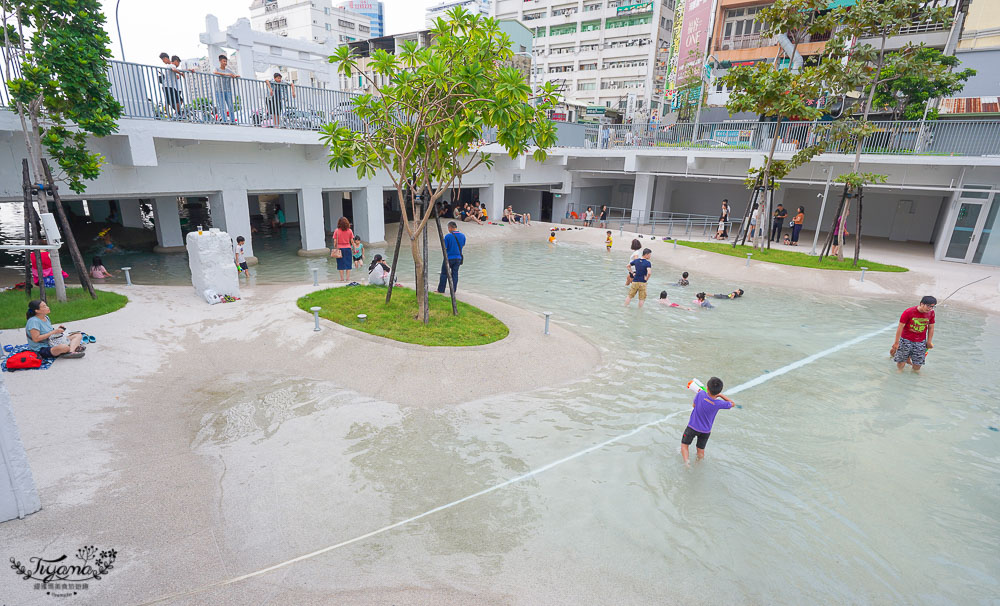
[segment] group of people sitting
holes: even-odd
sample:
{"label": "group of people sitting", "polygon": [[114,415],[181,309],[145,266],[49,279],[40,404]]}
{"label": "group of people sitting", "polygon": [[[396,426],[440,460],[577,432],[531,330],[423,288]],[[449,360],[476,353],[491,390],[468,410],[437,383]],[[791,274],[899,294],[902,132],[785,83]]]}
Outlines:
{"label": "group of people sitting", "polygon": [[502,221],[513,224],[520,223],[527,225],[531,225],[531,217],[530,213],[517,213],[513,211],[512,206],[508,206],[504,210]]}
{"label": "group of people sitting", "polygon": [[439,204],[438,214],[441,218],[454,219],[466,222],[474,222],[481,225],[488,220],[488,214],[486,204],[476,201],[469,203],[451,205],[446,201]]}

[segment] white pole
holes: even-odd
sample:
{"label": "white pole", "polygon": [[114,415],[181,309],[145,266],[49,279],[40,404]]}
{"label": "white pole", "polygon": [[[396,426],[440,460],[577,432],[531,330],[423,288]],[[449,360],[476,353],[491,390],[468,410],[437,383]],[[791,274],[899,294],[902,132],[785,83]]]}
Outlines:
{"label": "white pole", "polygon": [[830,172],[825,186],[821,206],[818,217],[811,251],[808,253],[811,255],[817,255],[816,247],[826,205],[828,194],[832,179],[832,166],[829,169]]}

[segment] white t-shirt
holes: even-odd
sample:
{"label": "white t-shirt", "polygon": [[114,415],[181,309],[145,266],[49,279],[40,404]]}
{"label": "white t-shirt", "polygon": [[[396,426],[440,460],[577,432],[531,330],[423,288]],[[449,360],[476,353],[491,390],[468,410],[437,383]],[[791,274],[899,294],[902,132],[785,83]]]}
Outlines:
{"label": "white t-shirt", "polygon": [[164,65],[168,71],[162,74],[163,82],[163,86],[167,88],[180,89],[180,75],[174,71],[176,68],[171,64],[169,65]]}
{"label": "white t-shirt", "polygon": [[631,255],[629,261],[628,269],[629,273],[634,274],[635,269],[631,264],[631,262],[642,257],[642,249],[641,249],[634,250]]}
{"label": "white t-shirt", "polygon": [[585,214],[585,219],[588,220],[593,220],[594,216],[594,212],[593,211],[588,209]]}
{"label": "white t-shirt", "polygon": [[237,263],[243,263],[246,261],[245,258],[244,245],[237,245],[235,249],[237,258]]}
{"label": "white t-shirt", "polygon": [[369,284],[376,285],[388,285],[389,273],[385,271],[385,270],[381,263],[375,265],[368,278]]}

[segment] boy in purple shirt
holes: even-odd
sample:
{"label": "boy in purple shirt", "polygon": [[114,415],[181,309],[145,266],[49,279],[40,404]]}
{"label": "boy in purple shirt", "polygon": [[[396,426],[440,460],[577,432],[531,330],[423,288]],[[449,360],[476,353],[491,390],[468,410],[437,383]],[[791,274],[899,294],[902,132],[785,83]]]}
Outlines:
{"label": "boy in purple shirt", "polygon": [[685,463],[689,463],[689,446],[696,437],[697,459],[700,460],[704,458],[706,445],[709,438],[716,415],[719,410],[733,408],[734,402],[725,396],[721,395],[723,384],[722,380],[716,377],[711,377],[706,385],[706,391],[699,391],[694,399],[692,412],[681,442],[681,453]]}

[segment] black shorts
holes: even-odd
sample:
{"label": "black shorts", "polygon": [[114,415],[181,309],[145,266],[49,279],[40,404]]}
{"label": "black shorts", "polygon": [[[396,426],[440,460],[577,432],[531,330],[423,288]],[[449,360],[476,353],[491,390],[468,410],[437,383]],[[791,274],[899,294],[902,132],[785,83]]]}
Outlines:
{"label": "black shorts", "polygon": [[688,426],[686,428],[682,437],[682,444],[689,445],[691,444],[695,437],[697,437],[697,442],[696,447],[700,450],[704,450],[707,444],[707,442],[710,436],[710,432],[699,432]]}
{"label": "black shorts", "polygon": [[248,266],[247,262],[243,262],[239,264],[239,266],[244,272],[248,271]]}
{"label": "black shorts", "polygon": [[182,97],[180,91],[177,89],[169,87],[164,87],[165,97],[168,105],[172,106],[176,106],[182,104]]}

